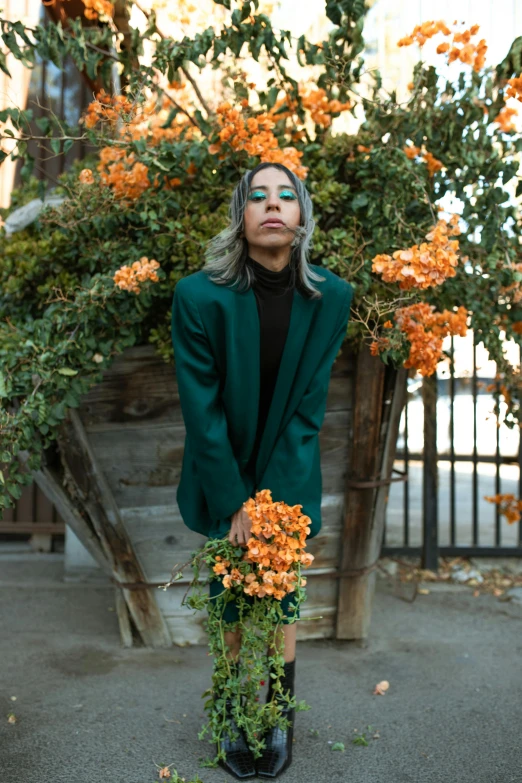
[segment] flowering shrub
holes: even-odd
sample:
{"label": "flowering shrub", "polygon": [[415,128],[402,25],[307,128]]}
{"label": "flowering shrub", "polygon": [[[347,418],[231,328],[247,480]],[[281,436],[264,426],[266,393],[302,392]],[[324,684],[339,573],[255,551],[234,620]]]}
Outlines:
{"label": "flowering shrub", "polygon": [[[518,161],[522,142],[513,125],[522,92],[516,48],[496,67],[485,64],[486,45],[477,28],[426,21],[396,43],[400,48],[441,35],[440,55],[463,66],[456,83],[438,78],[434,68],[417,62],[406,102],[383,89],[379,73],[364,74],[362,33],[365,4],[350,0],[342,4],[327,0],[325,10],[333,28],[319,44],[276,30],[255,1],[234,10],[219,4],[227,23],[181,40],[167,37],[150,14],[145,29],[121,35],[110,3],[95,0],[85,5],[95,24],[82,25],[80,17],[61,30],[53,23],[33,29],[1,20],[4,42],[14,57],[33,64],[37,56],[50,58],[58,67],[66,55],[102,85],[77,129],[49,115],[38,118],[36,135],[29,111],[7,109],[0,113],[0,135],[24,161],[25,187],[14,195],[13,206],[42,194],[46,184],[29,180],[33,161],[27,145],[35,135],[48,140],[56,154],[67,151],[77,138],[96,150],[61,176],[57,192],[66,198],[59,208],[45,210],[35,224],[11,237],[1,236],[0,297],[0,426],[2,433],[0,462],[10,465],[0,473],[0,508],[12,504],[50,446],[65,415],[126,346],[150,342],[168,363],[173,359],[169,325],[173,289],[180,278],[202,267],[204,244],[226,223],[229,198],[240,173],[262,161],[282,161],[306,182],[313,200],[316,225],[310,257],[351,282],[355,295],[346,339],[354,346],[365,344],[383,361],[431,375],[442,358],[443,336],[473,330],[497,365],[507,425],[518,425],[520,375],[502,351],[504,336],[520,342],[522,317]],[[272,68],[265,88],[253,83],[238,58],[243,47],[256,61],[261,52]],[[221,69],[223,89],[205,96],[189,67]],[[293,79],[283,65],[291,45],[298,63],[314,66],[314,76]],[[337,128],[348,111],[356,116],[356,108],[365,119],[352,135]],[[463,203],[460,215],[441,212],[445,197]],[[266,590],[267,580],[257,578],[248,590]],[[116,72],[121,88],[113,95]]]}

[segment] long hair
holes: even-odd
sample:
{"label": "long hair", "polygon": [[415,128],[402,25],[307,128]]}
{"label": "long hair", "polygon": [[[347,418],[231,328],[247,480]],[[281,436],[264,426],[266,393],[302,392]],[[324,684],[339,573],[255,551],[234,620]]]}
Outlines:
{"label": "long hair", "polygon": [[239,291],[248,290],[254,281],[254,271],[251,265],[247,263],[248,251],[248,241],[240,235],[244,230],[244,214],[251,182],[255,174],[262,169],[268,167],[277,168],[285,172],[296,189],[301,216],[300,225],[296,227],[291,245],[291,284],[298,286],[307,298],[322,298],[322,293],[313,285],[313,281],[322,281],[326,279],[313,270],[313,266],[308,261],[308,251],[315,225],[312,214],[313,206],[310,196],[304,184],[294,173],[281,163],[264,162],[244,174],[233,192],[228,212],[230,223],[227,227],[209,241],[204,252],[206,262],[203,268],[213,282],[222,285],[237,286]]}

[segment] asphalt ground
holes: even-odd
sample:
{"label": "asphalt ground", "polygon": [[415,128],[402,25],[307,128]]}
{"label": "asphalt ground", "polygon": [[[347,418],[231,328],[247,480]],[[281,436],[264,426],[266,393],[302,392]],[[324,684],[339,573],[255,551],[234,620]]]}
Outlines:
{"label": "asphalt ground", "polygon": [[[358,783],[522,783],[522,676],[522,602],[501,602],[491,595],[474,596],[471,587],[427,582],[430,592],[410,602],[400,597],[390,578],[378,577],[369,638],[366,646],[330,640],[297,643],[296,696],[311,705],[311,710],[297,713],[293,764],[280,778],[288,783],[343,781]],[[121,647],[112,588],[104,583],[64,583],[62,556],[35,553],[33,557],[0,555],[0,783],[155,783],[159,768],[168,765],[188,782],[199,776],[203,783],[223,783],[232,780],[222,769],[201,768],[199,761],[214,754],[209,742],[196,737],[204,722],[201,694],[209,683],[212,663],[205,647],[176,647],[166,650]],[[390,687],[384,696],[372,695],[376,683],[387,679]],[[352,742],[363,734],[367,745]],[[345,751],[331,750],[340,741]],[[16,722],[9,722],[8,713],[15,713]]]}

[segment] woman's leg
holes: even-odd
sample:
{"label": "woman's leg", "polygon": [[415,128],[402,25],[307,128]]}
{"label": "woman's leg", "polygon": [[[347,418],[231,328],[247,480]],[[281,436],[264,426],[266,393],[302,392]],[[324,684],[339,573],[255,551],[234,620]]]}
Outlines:
{"label": "woman's leg", "polygon": [[294,660],[296,655],[296,636],[297,622],[282,625],[278,627],[275,633],[274,645],[268,647],[268,656],[273,655],[276,651],[276,645],[279,649],[283,648],[284,660],[286,662],[290,662]]}
{"label": "woman's leg", "polygon": [[[262,778],[274,778],[290,765],[292,761],[292,749],[295,713],[295,708],[289,708],[283,703],[280,714],[288,720],[288,726],[283,729],[276,726],[268,730],[264,736],[265,746],[261,757],[257,762],[256,768],[258,776]],[[295,683],[296,622],[279,625],[275,634],[275,646],[279,651],[283,648],[284,659],[283,674],[281,680],[281,686],[284,694],[293,700],[295,693]],[[272,677],[269,682],[267,703],[273,700]],[[274,647],[269,647],[269,654],[275,652]],[[276,694],[276,701],[280,701],[280,694]]]}
{"label": "woman's leg", "polygon": [[227,653],[227,657],[233,660],[237,660],[240,654],[241,646],[241,632],[239,629],[235,631],[228,631],[224,633],[225,644],[226,644],[228,648]]}

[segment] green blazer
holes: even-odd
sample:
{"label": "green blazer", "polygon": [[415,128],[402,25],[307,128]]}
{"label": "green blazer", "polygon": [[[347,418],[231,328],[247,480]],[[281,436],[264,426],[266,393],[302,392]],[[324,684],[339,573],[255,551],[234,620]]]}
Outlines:
{"label": "green blazer", "polygon": [[186,430],[182,467],[176,498],[183,521],[191,529],[210,537],[223,536],[230,529],[231,517],[258,490],[271,489],[273,499],[292,505],[302,504],[302,512],[311,518],[311,538],[321,529],[321,505],[322,485],[319,434],[324,419],[331,369],[345,336],[353,292],[351,285],[326,268],[316,267],[325,280],[315,283],[324,296],[320,299],[307,299],[295,288],[288,333],[253,476],[245,472],[256,435],[260,389],[260,326],[255,295],[253,288],[241,293],[234,287],[215,284],[202,269],[178,281],[173,298],[171,327],[179,398]]}

